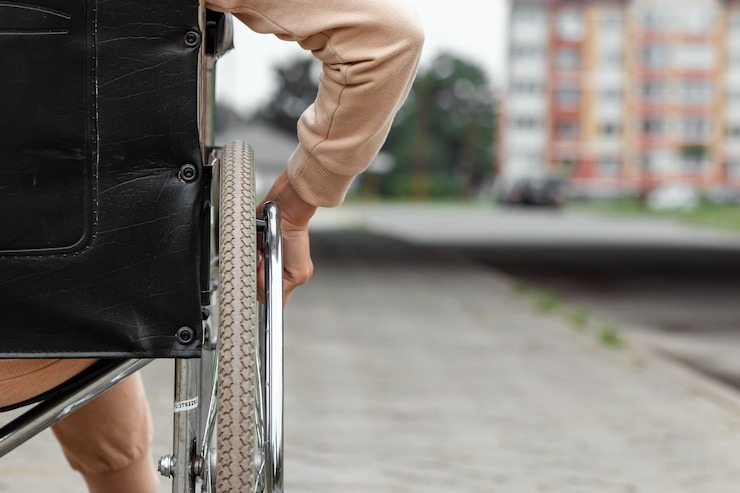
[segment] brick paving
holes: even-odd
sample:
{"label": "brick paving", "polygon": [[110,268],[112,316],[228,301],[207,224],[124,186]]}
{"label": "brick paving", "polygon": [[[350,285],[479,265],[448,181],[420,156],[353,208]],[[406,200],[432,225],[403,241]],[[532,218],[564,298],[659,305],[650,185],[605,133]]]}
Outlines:
{"label": "brick paving", "polygon": [[[315,279],[293,297],[287,316],[286,353],[286,492],[432,492],[581,493],[724,493],[737,492],[740,475],[740,408],[735,397],[701,378],[686,374],[632,345],[620,350],[605,347],[591,334],[579,332],[560,316],[538,314],[531,301],[514,293],[509,279],[455,258],[454,254],[428,250],[364,233],[322,233],[314,236]],[[49,434],[36,438],[0,462],[0,492],[84,492],[82,482],[69,470]],[[170,362],[159,362],[145,370],[158,427],[155,454],[169,452],[168,420],[171,403]]]}

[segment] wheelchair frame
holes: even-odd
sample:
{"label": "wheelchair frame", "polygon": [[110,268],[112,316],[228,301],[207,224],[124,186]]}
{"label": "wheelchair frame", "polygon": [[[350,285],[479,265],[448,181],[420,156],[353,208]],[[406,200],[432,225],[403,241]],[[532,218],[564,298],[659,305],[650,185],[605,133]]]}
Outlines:
{"label": "wheelchair frame", "polygon": [[[258,230],[264,234],[262,241],[266,265],[266,300],[260,319],[259,367],[258,412],[264,423],[262,442],[259,446],[263,454],[264,484],[257,482],[255,491],[283,492],[283,391],[284,385],[283,362],[282,251],[279,212],[276,206],[268,203],[265,208],[264,219],[258,222]],[[215,375],[209,373],[208,369],[213,363],[216,340],[211,337],[204,346],[204,355],[199,359],[175,359],[175,372],[173,454],[160,458],[158,468],[162,476],[173,479],[173,493],[195,492],[198,483],[204,484],[203,491],[216,491],[209,470],[217,465],[205,463],[211,453],[217,384]],[[4,456],[39,433],[91,401],[124,379],[154,361],[150,359],[104,360],[104,368],[98,369],[97,374],[50,398],[42,401],[0,429],[0,457]],[[202,396],[206,396],[205,406],[198,405]]]}
{"label": "wheelchair frame", "polygon": [[[275,204],[269,203],[264,206],[262,219],[256,220],[256,228],[265,262],[265,303],[261,306],[257,340],[255,423],[254,432],[257,459],[255,479],[251,480],[254,492],[283,492],[283,351],[282,244],[279,210]],[[203,340],[201,358],[175,358],[173,426],[173,453],[159,459],[158,469],[163,476],[172,478],[173,493],[215,492],[218,463],[215,450],[216,407],[219,403],[219,357],[218,314],[204,310]],[[39,403],[0,429],[0,458],[43,430],[91,401],[119,382],[147,365],[153,359],[103,359],[89,372],[85,372],[70,385]],[[199,81],[201,86],[201,142],[210,141],[211,108],[208,103],[213,90],[213,77],[216,58],[231,47],[231,19],[227,16],[222,23],[208,24],[204,6],[200,5],[200,26],[207,39],[200,50],[208,49],[211,57],[201,56]],[[212,149],[207,163],[212,175],[219,176],[222,163],[221,149]],[[218,240],[211,239],[211,249],[217,248]],[[251,464],[241,464],[245,468],[253,468]],[[245,332],[253,330],[243,326]],[[247,165],[252,166],[251,157]]]}

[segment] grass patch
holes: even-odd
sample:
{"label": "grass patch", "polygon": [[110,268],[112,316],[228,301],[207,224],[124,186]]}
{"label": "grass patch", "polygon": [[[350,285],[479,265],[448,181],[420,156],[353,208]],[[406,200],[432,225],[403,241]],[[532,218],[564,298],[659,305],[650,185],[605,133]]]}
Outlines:
{"label": "grass patch", "polygon": [[602,328],[598,336],[599,340],[603,345],[614,348],[622,348],[627,345],[617,329],[611,326],[607,326]]}
{"label": "grass patch", "polygon": [[349,233],[368,233],[372,232],[372,228],[368,225],[364,223],[358,223],[351,223],[341,227],[341,231]]}
{"label": "grass patch", "polygon": [[524,296],[528,295],[532,293],[533,289],[530,285],[523,281],[518,280],[513,282],[512,281],[511,289],[515,294],[520,296]]}
{"label": "grass patch", "polygon": [[555,311],[559,308],[561,304],[561,300],[554,292],[550,291],[542,291],[537,294],[536,303],[536,308],[539,313],[551,313]]}
{"label": "grass patch", "polygon": [[635,199],[617,199],[586,202],[579,202],[571,203],[568,207],[574,210],[614,216],[633,216],[671,219],[699,226],[734,231],[740,231],[740,205],[724,205],[702,202],[699,206],[692,210],[651,211]]}
{"label": "grass patch", "polygon": [[[537,289],[522,281],[514,281],[511,285],[512,291],[520,296],[524,296],[533,302],[537,311],[542,314],[556,314],[563,317],[576,329],[585,333],[591,327],[596,324],[588,310],[581,308],[572,309],[566,306],[558,295],[552,291]],[[625,348],[627,344],[618,329],[611,325],[606,325],[599,329],[592,332],[600,343],[607,347],[618,349]]]}
{"label": "grass patch", "polygon": [[687,222],[693,224],[727,230],[740,231],[740,207],[736,206],[705,206],[685,214],[682,219]]}

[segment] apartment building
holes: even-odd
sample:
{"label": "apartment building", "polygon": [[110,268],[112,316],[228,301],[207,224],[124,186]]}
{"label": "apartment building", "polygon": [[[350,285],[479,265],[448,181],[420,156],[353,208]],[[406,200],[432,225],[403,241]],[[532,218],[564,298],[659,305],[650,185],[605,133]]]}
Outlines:
{"label": "apartment building", "polygon": [[665,183],[686,183],[702,189],[740,187],[740,0],[511,0],[508,91],[502,106],[499,178],[504,182],[549,172],[568,177],[575,192],[597,196],[644,192]]}

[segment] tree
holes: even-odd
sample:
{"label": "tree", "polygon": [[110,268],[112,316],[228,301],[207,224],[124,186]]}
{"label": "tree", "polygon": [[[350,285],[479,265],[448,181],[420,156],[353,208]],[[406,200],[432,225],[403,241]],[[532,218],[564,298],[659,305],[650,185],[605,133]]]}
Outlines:
{"label": "tree", "polygon": [[315,100],[318,88],[318,70],[320,70],[320,64],[315,58],[302,56],[292,59],[280,65],[275,68],[277,82],[275,91],[267,104],[259,110],[258,116],[277,128],[291,134],[295,134],[296,124],[300,116],[311,103]]}
{"label": "tree", "polygon": [[429,67],[420,72],[413,86],[408,100],[397,116],[385,147],[395,158],[396,167],[382,179],[381,190],[386,195],[405,196],[420,199],[448,197],[472,197],[491,179],[493,171],[494,119],[494,101],[488,78],[482,69],[470,62],[449,54],[440,54]]}
{"label": "tree", "polygon": [[[384,149],[395,161],[394,169],[366,187],[375,193],[376,187],[383,196],[410,197],[418,199],[449,197],[472,197],[493,177],[494,103],[489,81],[483,70],[475,64],[449,54],[439,54],[429,67],[421,71],[414,83],[408,99],[397,115]],[[321,64],[311,57],[298,57],[276,67],[277,84],[271,100],[258,112],[260,117],[277,128],[293,134],[299,117],[314,100],[318,89],[317,82]]]}

